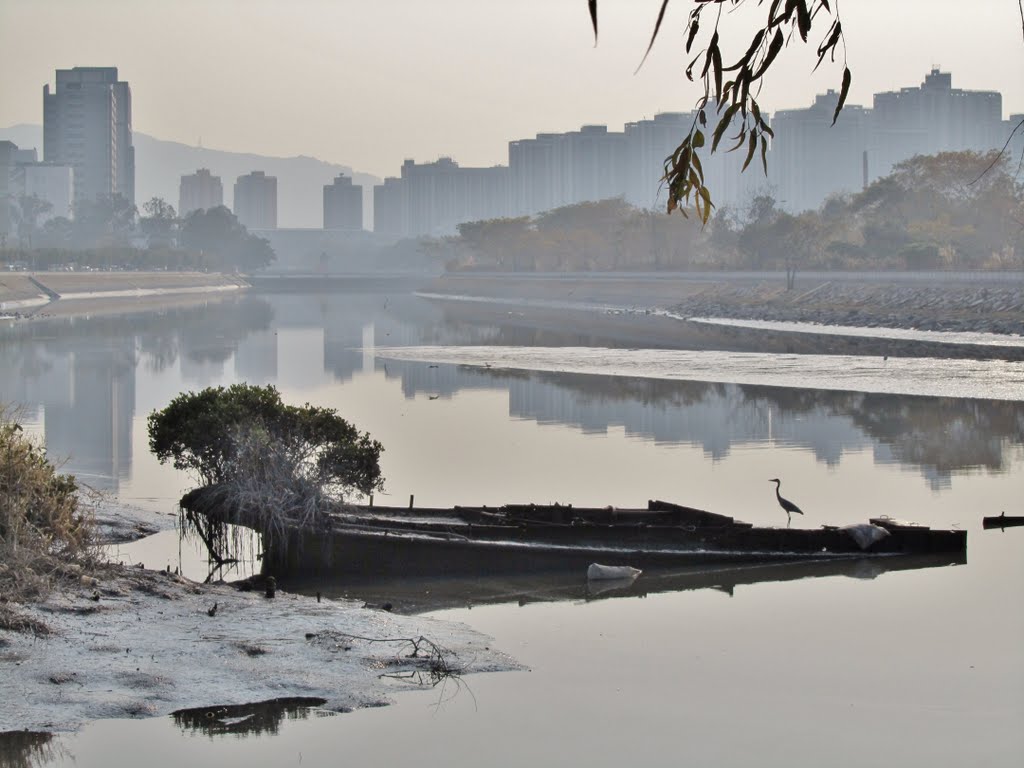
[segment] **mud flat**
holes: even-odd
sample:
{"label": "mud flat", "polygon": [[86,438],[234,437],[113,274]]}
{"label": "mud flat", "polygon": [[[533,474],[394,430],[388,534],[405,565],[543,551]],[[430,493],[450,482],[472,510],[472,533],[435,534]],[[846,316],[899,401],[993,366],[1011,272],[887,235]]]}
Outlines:
{"label": "mud flat", "polygon": [[[59,587],[43,602],[26,608],[27,615],[49,631],[36,635],[0,630],[0,731],[71,731],[94,719],[157,716],[200,707],[226,707],[279,699],[312,699],[333,712],[386,704],[399,676],[407,673],[424,679],[517,668],[514,661],[490,647],[490,640],[467,627],[418,616],[402,616],[347,600],[325,600],[278,591],[272,600],[262,591],[241,591],[228,584],[199,584],[172,573],[111,565]],[[117,537],[167,526],[166,516],[145,520],[131,510],[108,510],[102,513],[108,534]]]}
{"label": "mud flat", "polygon": [[[1023,360],[1024,350],[1019,344],[999,345],[998,334],[990,345],[979,345],[876,337],[871,328],[892,328],[1000,334],[1024,334],[1024,278],[1014,273],[1000,281],[962,277],[947,283],[924,275],[887,282],[884,274],[875,279],[798,280],[794,291],[786,291],[783,277],[709,274],[697,276],[664,275],[513,277],[445,275],[420,292],[440,304],[449,320],[493,323],[499,330],[500,343],[516,344],[539,338],[548,345],[621,346],[686,349],[722,349],[800,354],[830,354]],[[840,336],[806,327],[796,330],[739,327],[690,322],[685,319],[710,317],[864,327],[863,335]]]}

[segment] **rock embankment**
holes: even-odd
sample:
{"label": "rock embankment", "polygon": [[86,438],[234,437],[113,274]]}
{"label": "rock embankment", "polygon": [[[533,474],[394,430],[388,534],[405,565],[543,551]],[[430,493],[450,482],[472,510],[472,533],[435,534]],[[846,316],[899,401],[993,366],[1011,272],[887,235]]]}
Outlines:
{"label": "rock embankment", "polygon": [[690,295],[671,309],[684,317],[716,317],[751,320],[799,322],[849,326],[907,328],[932,331],[977,332],[1024,335],[1024,284],[1016,280],[1005,285],[906,285],[842,282],[800,285],[789,291],[777,284],[756,284],[716,283]]}

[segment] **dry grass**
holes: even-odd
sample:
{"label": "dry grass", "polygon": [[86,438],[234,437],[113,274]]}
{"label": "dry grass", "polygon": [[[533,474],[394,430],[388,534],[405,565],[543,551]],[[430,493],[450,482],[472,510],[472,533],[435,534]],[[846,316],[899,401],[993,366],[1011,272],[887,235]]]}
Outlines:
{"label": "dry grass", "polygon": [[92,567],[96,560],[91,516],[79,508],[78,488],[73,476],[60,474],[47,457],[44,448],[25,435],[14,410],[0,405],[0,628],[39,633],[43,629],[37,621],[25,618],[17,609],[18,604],[38,600],[46,596],[57,581],[71,579],[80,580],[85,570]]}

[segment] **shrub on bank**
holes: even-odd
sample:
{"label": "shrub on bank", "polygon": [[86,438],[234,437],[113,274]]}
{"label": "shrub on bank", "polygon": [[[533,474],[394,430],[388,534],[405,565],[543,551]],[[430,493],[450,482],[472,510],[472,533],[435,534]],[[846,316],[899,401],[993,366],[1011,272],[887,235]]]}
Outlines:
{"label": "shrub on bank", "polygon": [[73,476],[61,474],[46,456],[45,449],[27,436],[11,410],[0,406],[0,628],[31,629],[32,625],[19,618],[12,605],[45,596],[56,579],[81,572],[81,567],[92,562],[93,525],[90,517],[79,508],[78,487]]}

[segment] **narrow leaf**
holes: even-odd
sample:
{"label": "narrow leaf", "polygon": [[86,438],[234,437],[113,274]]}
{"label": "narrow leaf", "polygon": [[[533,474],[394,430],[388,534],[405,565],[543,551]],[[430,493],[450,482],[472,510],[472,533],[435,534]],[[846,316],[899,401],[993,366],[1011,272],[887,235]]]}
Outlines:
{"label": "narrow leaf", "polygon": [[717,46],[713,49],[712,60],[715,80],[716,94],[716,100],[721,101],[722,97],[723,70],[720,50]]}
{"label": "narrow leaf", "polygon": [[832,125],[835,124],[846,100],[851,82],[852,76],[849,68],[845,66],[839,98],[836,106],[833,118]]}
{"label": "narrow leaf", "polygon": [[691,157],[691,163],[693,167],[697,174],[701,184],[703,185],[704,175],[701,162],[697,153],[694,153]]}
{"label": "narrow leaf", "polygon": [[767,140],[762,133],[761,140],[761,156],[763,168],[766,178],[767,176],[767,153],[768,145]]}
{"label": "narrow leaf", "polygon": [[701,78],[705,77],[712,62],[713,51],[717,50],[719,37],[717,30],[713,35],[708,47],[704,66],[701,73]]}
{"label": "narrow leaf", "polygon": [[806,0],[798,0],[796,7],[798,31],[803,42],[807,43],[807,36],[811,26],[810,14],[807,7]]}
{"label": "narrow leaf", "polygon": [[757,32],[743,59],[750,59],[760,45],[764,37],[765,31],[766,30],[762,29]]}
{"label": "narrow leaf", "polygon": [[596,46],[598,35],[598,27],[597,4],[597,0],[588,0],[589,11],[592,22],[595,38],[595,44]]}
{"label": "narrow leaf", "polygon": [[730,122],[731,116],[722,116],[719,121],[714,131],[711,152],[714,153]]}
{"label": "narrow leaf", "polygon": [[741,170],[742,173],[747,169],[753,158],[758,145],[757,134],[752,130],[750,134],[747,154]]}
{"label": "narrow leaf", "polygon": [[733,138],[737,141],[733,146],[729,148],[728,152],[732,152],[741,147],[746,141],[746,126],[743,126],[738,134]]}
{"label": "narrow leaf", "polygon": [[764,121],[761,116],[759,106],[755,99],[750,99],[750,107],[753,114],[755,120],[755,124],[759,127],[763,127],[765,125]]}
{"label": "narrow leaf", "polygon": [[[637,72],[642,67],[652,48],[661,26],[669,0],[663,0],[662,4],[659,11],[654,29],[647,49],[640,64],[637,68]],[[687,52],[689,49],[689,44],[687,47]]]}
{"label": "narrow leaf", "polygon": [[694,40],[699,30],[699,16],[693,16],[690,26],[685,48],[685,52],[689,53]]}
{"label": "narrow leaf", "polygon": [[710,195],[710,191],[706,186],[701,186],[699,190],[699,196],[704,200],[703,224],[706,225],[714,206]]}
{"label": "narrow leaf", "polygon": [[781,50],[784,44],[784,37],[781,28],[777,28],[767,54],[756,72],[751,76],[750,80],[755,80],[762,76],[768,69]]}

